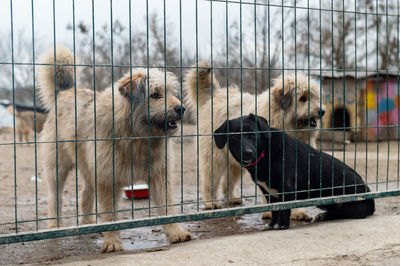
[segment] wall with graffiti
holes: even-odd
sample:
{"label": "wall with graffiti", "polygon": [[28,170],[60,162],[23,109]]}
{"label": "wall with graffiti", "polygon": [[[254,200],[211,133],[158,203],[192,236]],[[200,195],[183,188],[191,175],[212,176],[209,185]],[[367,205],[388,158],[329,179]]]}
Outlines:
{"label": "wall with graffiti", "polygon": [[334,118],[336,111],[343,110],[350,119],[345,123],[348,130],[353,133],[357,132],[360,139],[376,140],[395,139],[399,139],[399,119],[400,111],[399,107],[400,103],[400,83],[396,76],[391,76],[388,78],[385,76],[378,77],[371,76],[367,78],[358,78],[357,81],[351,77],[333,79],[325,78],[322,82],[324,103],[327,111],[323,119],[322,124],[323,128],[333,129],[335,124]]}
{"label": "wall with graffiti", "polygon": [[378,134],[380,139],[385,139],[388,137],[391,139],[397,138],[399,119],[399,93],[400,95],[398,80],[394,78],[387,80],[385,79],[380,81],[372,80],[368,80],[366,88],[363,90],[363,94],[365,105],[365,123],[369,126],[368,133],[369,134],[368,139],[378,139]]}

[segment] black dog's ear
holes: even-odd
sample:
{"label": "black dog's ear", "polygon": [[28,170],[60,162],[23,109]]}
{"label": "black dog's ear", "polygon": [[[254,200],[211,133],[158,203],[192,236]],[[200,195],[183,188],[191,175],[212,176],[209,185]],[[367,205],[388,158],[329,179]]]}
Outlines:
{"label": "black dog's ear", "polygon": [[139,73],[136,74],[132,74],[132,76],[129,75],[124,77],[119,80],[119,91],[121,95],[131,100],[135,107],[136,106],[140,105],[145,102],[146,96],[146,75]]}
{"label": "black dog's ear", "polygon": [[227,139],[228,136],[222,133],[227,133],[227,121],[225,121],[214,133],[218,134],[216,135],[214,135],[215,142],[218,148],[221,149],[226,145]]}
{"label": "black dog's ear", "polygon": [[268,132],[270,129],[268,122],[264,117],[260,116],[256,116],[257,123],[258,125],[258,129],[259,131],[263,131],[263,134],[267,139],[269,136]]}

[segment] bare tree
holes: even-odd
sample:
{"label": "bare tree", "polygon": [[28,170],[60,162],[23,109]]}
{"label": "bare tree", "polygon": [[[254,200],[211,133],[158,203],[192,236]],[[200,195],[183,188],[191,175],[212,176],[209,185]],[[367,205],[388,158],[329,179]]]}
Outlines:
{"label": "bare tree", "polygon": [[[216,65],[225,68],[228,64],[228,69],[223,69],[216,72],[217,77],[221,84],[227,83],[239,85],[242,84],[242,90],[254,93],[258,93],[268,88],[272,84],[271,79],[279,75],[281,71],[276,70],[280,67],[281,46],[275,41],[280,39],[280,30],[276,27],[271,27],[270,22],[277,18],[278,13],[268,13],[268,6],[254,6],[256,12],[249,14],[255,18],[254,22],[247,25],[247,30],[243,30],[244,26],[242,24],[242,32],[240,29],[240,21],[233,21],[228,28],[228,39],[223,37],[220,41],[220,49],[217,50],[216,59]],[[245,70],[240,69],[241,64]],[[219,36],[226,36],[226,34],[222,34]],[[248,29],[254,29],[249,31]]]}
{"label": "bare tree", "polygon": [[[0,98],[5,98],[11,101],[13,96],[13,92],[12,90],[14,87],[14,95],[17,103],[24,104],[33,105],[34,85],[34,63],[33,56],[39,53],[43,50],[41,39],[36,33],[34,46],[33,46],[31,34],[28,33],[23,29],[14,32],[13,44],[9,41],[4,41],[0,42],[0,62],[2,63],[0,66]],[[10,36],[11,36],[10,32],[0,32],[0,38],[3,40],[11,40]],[[13,61],[15,65],[11,65]],[[35,46],[35,51],[32,50]],[[11,57],[14,53],[14,58]],[[37,100],[37,104],[40,105],[40,104]]]}
{"label": "bare tree", "polygon": [[[93,45],[93,33],[90,26],[80,22],[77,26],[79,37],[78,50],[80,61],[86,64],[91,64],[95,63],[96,67],[86,67],[82,69],[80,82],[86,87],[92,88],[95,81],[96,85],[96,89],[103,89],[111,83],[112,76],[117,79],[129,71],[129,65],[131,64],[135,67],[157,66],[162,67],[166,64],[168,70],[180,75],[179,67],[180,61],[180,55],[176,39],[173,35],[173,25],[169,25],[164,32],[164,24],[160,22],[157,12],[150,15],[149,24],[148,41],[147,36],[146,27],[142,28],[132,27],[129,35],[129,28],[117,20],[113,24],[112,36],[113,40],[112,44],[113,52],[111,59],[111,30],[109,24],[104,24],[99,30],[95,32],[95,41]],[[183,65],[191,64],[189,55],[185,54],[183,58]],[[72,31],[72,27],[70,24],[67,28]],[[93,60],[93,47],[95,52]],[[94,70],[96,75],[94,81]],[[113,66],[111,69],[111,62]]]}
{"label": "bare tree", "polygon": [[[310,63],[310,68],[332,68],[338,70],[354,69],[356,64],[358,68],[366,67],[366,57],[368,57],[369,68],[381,70],[396,66],[398,55],[398,34],[397,34],[399,18],[393,14],[387,15],[390,11],[398,10],[394,0],[382,1],[368,0],[366,1],[356,1],[356,7],[353,2],[345,1],[321,1],[321,10],[306,10],[290,9],[291,15],[286,17],[291,18],[289,25],[290,30],[286,37],[290,45],[286,51],[292,60],[295,56],[305,64]],[[294,12],[297,12],[295,20]]]}

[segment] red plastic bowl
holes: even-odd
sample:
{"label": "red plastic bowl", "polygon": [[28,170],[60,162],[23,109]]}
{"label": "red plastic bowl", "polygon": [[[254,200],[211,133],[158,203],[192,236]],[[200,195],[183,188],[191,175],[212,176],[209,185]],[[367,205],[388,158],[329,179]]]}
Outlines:
{"label": "red plastic bowl", "polygon": [[140,185],[136,185],[124,187],[124,191],[127,198],[130,199],[145,199],[149,198],[149,193],[148,186],[145,184],[138,184]]}

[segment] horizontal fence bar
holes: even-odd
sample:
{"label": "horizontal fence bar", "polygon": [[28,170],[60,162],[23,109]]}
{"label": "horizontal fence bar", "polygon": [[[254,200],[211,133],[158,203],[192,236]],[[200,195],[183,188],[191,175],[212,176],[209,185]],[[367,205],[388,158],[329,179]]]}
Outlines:
{"label": "horizontal fence bar", "polygon": [[0,236],[0,245],[48,239],[103,232],[128,229],[149,226],[161,225],[165,224],[204,220],[206,219],[219,218],[230,216],[241,215],[271,211],[275,211],[293,208],[334,204],[366,199],[371,199],[392,196],[400,196],[400,190],[391,190],[393,191],[375,192],[363,194],[340,196],[305,200],[299,201],[287,202],[249,207],[241,207],[210,211],[206,211],[198,213],[177,215],[171,216],[156,217],[138,220],[128,221],[119,221],[108,223],[66,228],[16,234],[12,234]]}
{"label": "horizontal fence bar", "polygon": [[[340,78],[344,78],[338,73],[341,72],[368,73],[370,75],[368,77],[362,76],[357,78],[357,80],[367,79],[372,80],[378,77],[384,77],[392,75],[399,76],[399,70],[395,68],[390,68],[390,66],[384,70],[377,68],[363,68],[359,66],[357,69],[351,68],[318,68],[286,67],[282,68],[278,67],[270,67],[272,68],[253,66],[217,66],[213,65],[212,70],[247,70],[252,71],[256,70],[265,71],[310,71],[312,76],[313,75],[312,71],[319,72],[314,74],[317,75],[320,71],[325,72],[330,72],[334,71],[338,72],[336,77],[334,73],[331,78]],[[31,66],[60,66],[93,67],[115,68],[122,67],[142,68],[157,69],[186,69],[184,70],[193,69],[204,69],[209,67],[194,66],[192,65],[183,66],[171,65],[162,66],[158,65],[143,65],[115,64],[116,65],[108,64],[86,64],[82,63],[72,64],[55,64],[20,62],[0,62],[0,65]]]}
{"label": "horizontal fence bar", "polygon": [[[120,141],[124,140],[127,141],[131,140],[156,139],[162,139],[167,138],[169,139],[185,137],[208,137],[216,135],[227,135],[227,133],[205,133],[203,134],[189,134],[165,136],[155,136],[133,137],[123,137],[107,138],[85,139],[78,139],[50,141],[41,141],[15,142],[17,144],[46,144],[57,143],[80,142],[87,142],[110,141]],[[331,128],[297,129],[288,129],[280,130],[278,129],[274,132],[302,132],[325,131],[335,131],[355,129],[384,129],[399,128],[400,130],[400,125],[383,125],[381,126],[371,126],[337,127]],[[248,132],[242,131],[244,132],[229,132],[229,135],[256,134],[259,133],[268,133],[271,131],[266,131]],[[1,145],[13,145],[14,142],[4,142],[0,144]],[[386,141],[385,136],[381,138]],[[361,140],[358,142],[362,142],[366,140]],[[398,140],[394,138],[393,140]]]}
{"label": "horizontal fence bar", "polygon": [[368,15],[390,17],[398,17],[398,14],[383,13],[375,12],[367,12],[353,11],[349,11],[341,9],[337,9],[331,8],[332,9],[324,8],[318,8],[306,6],[290,5],[277,4],[265,3],[244,1],[222,0],[206,0],[204,1],[214,2],[218,2],[226,4],[226,3],[233,4],[243,5],[260,6],[264,6],[282,8],[291,9],[302,10],[323,11],[336,13],[351,14]]}

